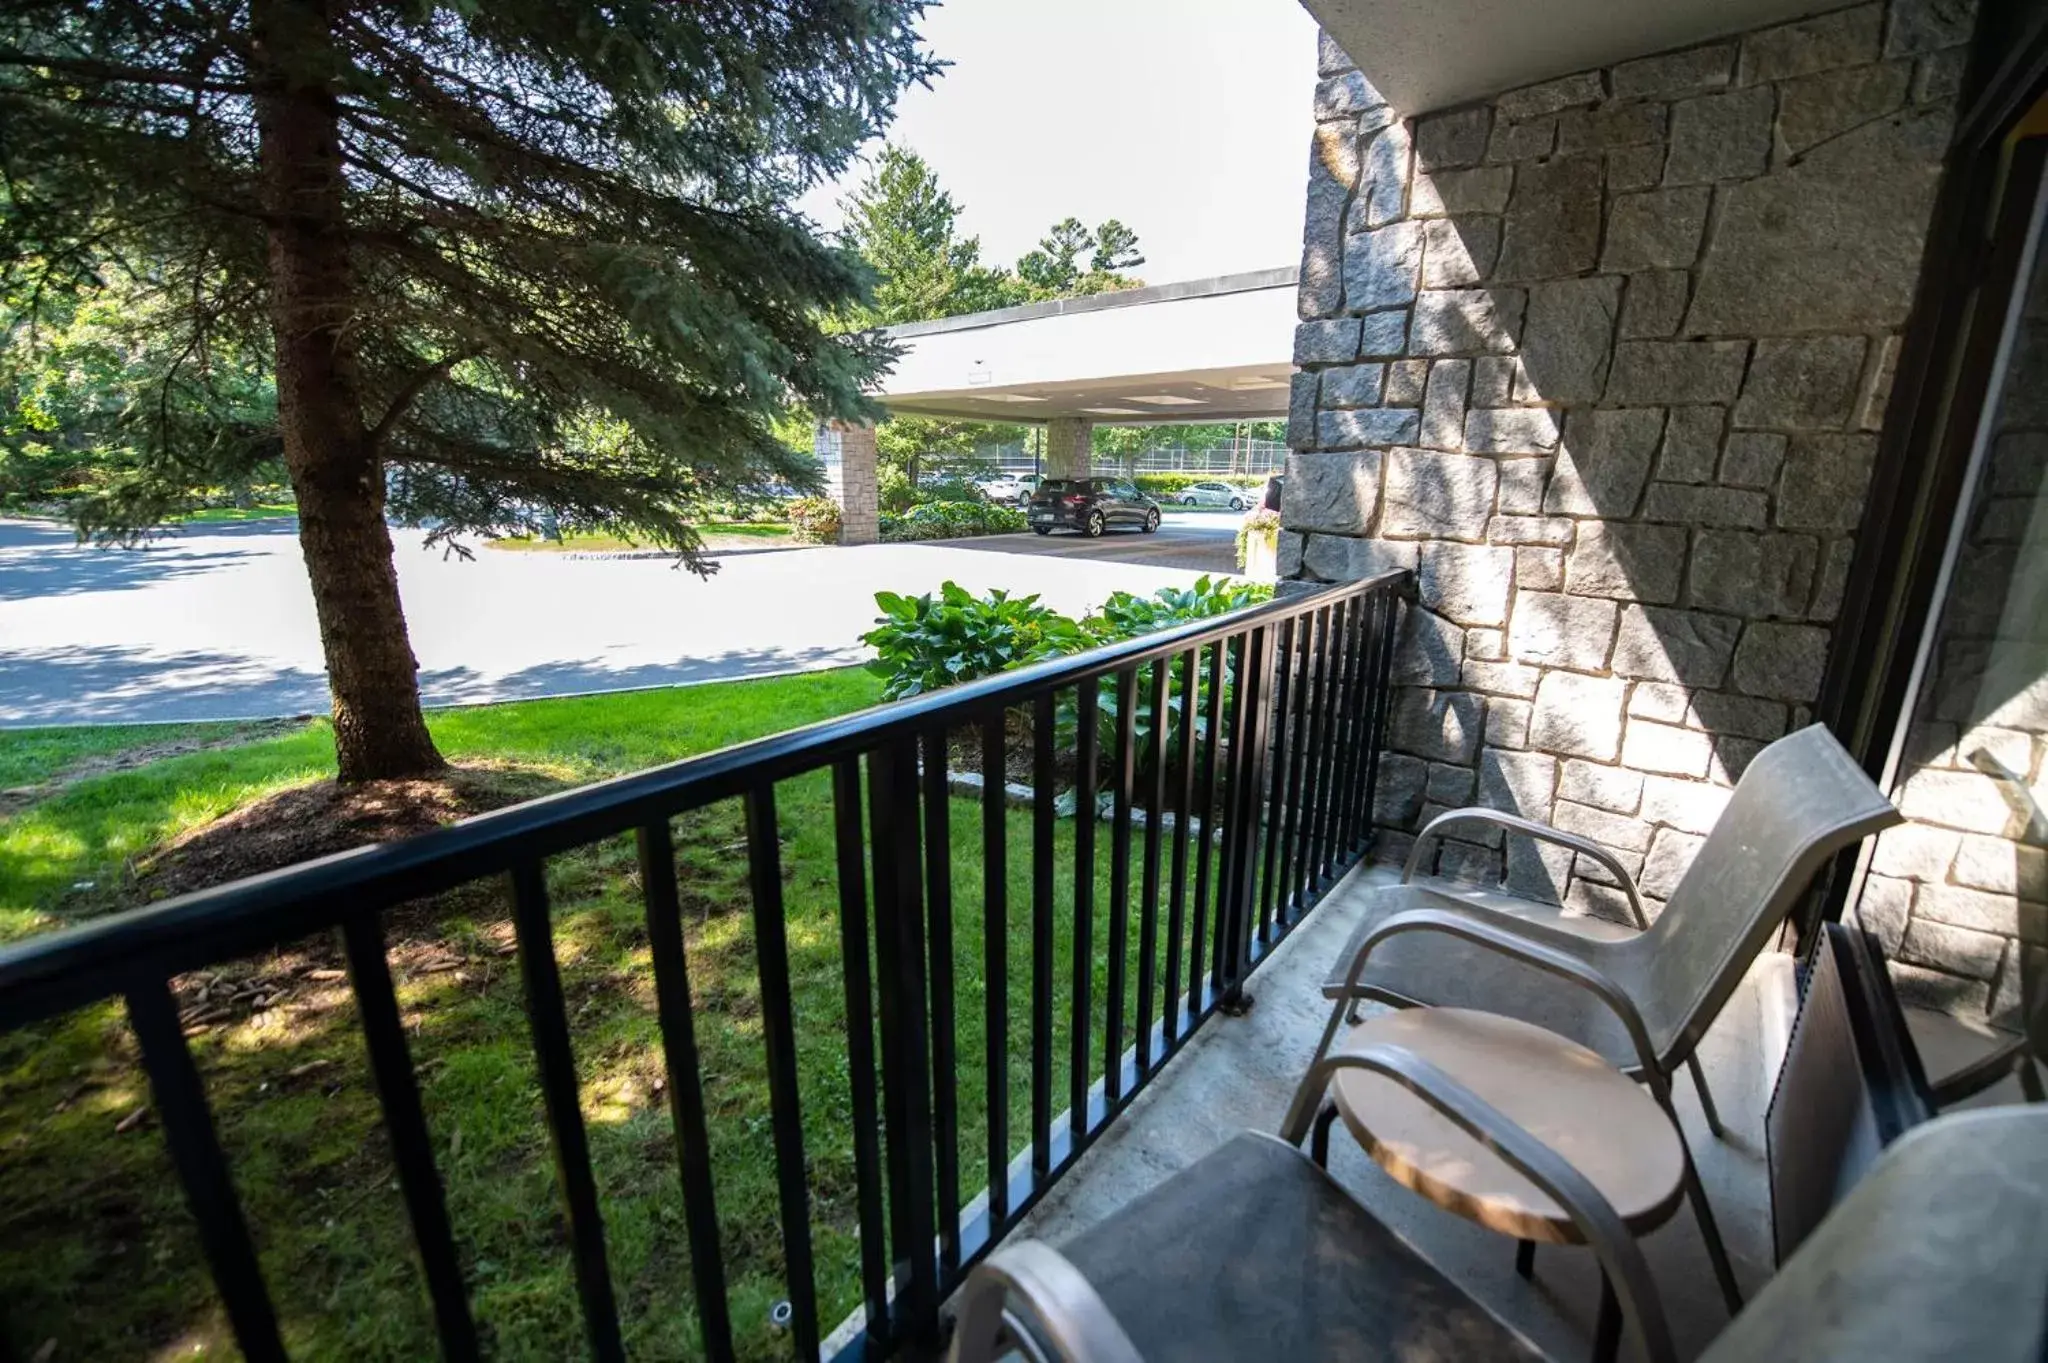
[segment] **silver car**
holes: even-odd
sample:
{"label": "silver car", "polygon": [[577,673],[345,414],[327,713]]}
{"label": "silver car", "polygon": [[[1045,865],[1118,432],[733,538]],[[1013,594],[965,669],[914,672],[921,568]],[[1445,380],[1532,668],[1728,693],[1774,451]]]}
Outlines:
{"label": "silver car", "polygon": [[1221,482],[1210,481],[1192,484],[1174,496],[1174,500],[1184,507],[1226,508],[1235,512],[1241,512],[1251,504],[1251,494],[1244,488]]}

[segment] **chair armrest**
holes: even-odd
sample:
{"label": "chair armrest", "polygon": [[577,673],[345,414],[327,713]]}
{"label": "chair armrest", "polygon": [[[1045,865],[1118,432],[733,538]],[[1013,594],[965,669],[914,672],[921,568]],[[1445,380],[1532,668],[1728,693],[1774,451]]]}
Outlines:
{"label": "chair armrest", "polygon": [[[1668,1325],[1640,1246],[1611,1204],[1584,1175],[1548,1146],[1438,1067],[1400,1046],[1377,1043],[1327,1056],[1313,1068],[1308,1081],[1320,1092],[1339,1069],[1360,1069],[1388,1078],[1431,1106],[1550,1196],[1571,1218],[1605,1271],[1626,1316],[1636,1322],[1649,1363],[1674,1363],[1676,1356]],[[1307,1132],[1308,1116],[1294,1113],[1281,1137],[1297,1147]]]}
{"label": "chair armrest", "polygon": [[1402,884],[1412,881],[1422,855],[1432,840],[1441,838],[1444,826],[1461,822],[1484,822],[1533,839],[1558,845],[1594,859],[1613,875],[1626,894],[1635,924],[1639,929],[1647,929],[1648,925],[1639,890],[1632,877],[1610,851],[1589,838],[1568,833],[1537,821],[1483,807],[1462,807],[1436,816],[1418,833],[1403,870]]}
{"label": "chair armrest", "polygon": [[1021,1240],[999,1248],[972,1271],[961,1290],[954,1337],[947,1354],[948,1363],[987,1363],[1011,1355],[1001,1349],[1000,1340],[1006,1330],[1027,1330],[1043,1356],[1065,1363],[1144,1363],[1137,1350],[1085,1276],[1057,1251],[1040,1241]]}

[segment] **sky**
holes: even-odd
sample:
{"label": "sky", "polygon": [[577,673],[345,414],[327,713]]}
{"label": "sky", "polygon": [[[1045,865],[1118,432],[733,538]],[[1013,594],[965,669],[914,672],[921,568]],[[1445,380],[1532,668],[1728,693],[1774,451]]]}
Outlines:
{"label": "sky", "polygon": [[[1296,0],[955,0],[927,11],[920,29],[934,54],[953,63],[928,89],[914,87],[903,97],[888,138],[922,153],[962,209],[962,231],[981,238],[983,261],[1009,265],[1059,219],[1073,215],[1091,227],[1112,216],[1137,231],[1147,262],[1132,272],[1154,284],[1295,264],[1299,258],[1315,75],[1316,24]],[[858,165],[839,183],[810,193],[801,206],[828,229],[840,225],[839,199],[866,174]]]}

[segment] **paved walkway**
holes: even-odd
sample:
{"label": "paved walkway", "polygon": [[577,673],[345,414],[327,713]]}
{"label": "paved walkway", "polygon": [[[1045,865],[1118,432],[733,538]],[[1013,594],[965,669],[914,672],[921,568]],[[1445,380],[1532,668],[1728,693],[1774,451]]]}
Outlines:
{"label": "paved walkway", "polygon": [[[402,590],[427,703],[449,705],[776,674],[862,662],[858,637],[873,621],[875,591],[923,592],[950,578],[969,588],[1039,592],[1053,606],[1078,614],[1119,588],[1141,592],[1192,582],[1199,570],[1164,564],[1161,547],[1185,538],[1172,532],[1089,541],[1024,536],[942,544],[828,548],[730,556],[707,582],[658,559],[595,560],[477,550],[471,562],[419,547],[417,532],[395,531]],[[43,523],[0,520],[0,725],[223,719],[324,712],[328,702],[317,629],[292,521],[196,528],[132,552],[75,546],[68,529]],[[1188,534],[1229,545],[1233,518],[1174,517],[1202,522]]]}

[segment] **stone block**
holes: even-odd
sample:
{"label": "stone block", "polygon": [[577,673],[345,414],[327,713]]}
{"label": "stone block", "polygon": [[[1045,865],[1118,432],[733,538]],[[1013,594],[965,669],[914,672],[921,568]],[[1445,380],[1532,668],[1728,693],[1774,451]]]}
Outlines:
{"label": "stone block", "polygon": [[1939,111],[1915,111],[1872,123],[1815,148],[1795,166],[1719,190],[1715,233],[1700,266],[1685,330],[1695,334],[1747,335],[1878,332],[1901,327],[1911,302],[1946,136],[1946,116]]}
{"label": "stone block", "polygon": [[1453,686],[1459,679],[1464,631],[1450,622],[1416,605],[1403,608],[1397,630],[1397,644],[1391,675],[1395,685]]}
{"label": "stone block", "polygon": [[1283,582],[1297,578],[1302,572],[1306,537],[1300,532],[1283,528],[1277,535],[1276,548],[1276,573]]}
{"label": "stone block", "polygon": [[1524,547],[1516,550],[1516,584],[1520,591],[1561,591],[1564,581],[1564,555],[1562,550],[1554,548]]}
{"label": "stone block", "polygon": [[1357,581],[1395,570],[1412,570],[1415,565],[1415,545],[1349,535],[1309,534],[1304,545],[1302,567],[1306,575],[1321,581]]}
{"label": "stone block", "polygon": [[1727,788],[1676,778],[1652,775],[1644,778],[1641,817],[1647,821],[1702,835],[1709,834],[1724,810],[1731,794]]}
{"label": "stone block", "polygon": [[1753,88],[1699,96],[1676,103],[1672,108],[1670,142],[1665,171],[1665,183],[1674,185],[1706,183],[1761,175],[1768,165],[1775,103],[1773,92],[1766,88]]}
{"label": "stone block", "polygon": [[1548,457],[1539,456],[1527,458],[1499,458],[1499,493],[1498,510],[1505,515],[1530,515],[1540,513],[1551,462]]}
{"label": "stone block", "polygon": [[1548,514],[1599,516],[1620,520],[1633,514],[1642,493],[1663,426],[1663,412],[1655,408],[1623,410],[1580,408],[1568,416],[1555,469],[1542,506]]}
{"label": "stone block", "polygon": [[1712,191],[1706,185],[1622,195],[1612,201],[1602,268],[1611,271],[1627,271],[1690,268],[1698,258]]}
{"label": "stone block", "polygon": [[1320,406],[1332,409],[1350,409],[1372,407],[1380,403],[1384,389],[1386,365],[1378,363],[1365,363],[1330,369],[1321,373]]}
{"label": "stone block", "polygon": [[1690,604],[1750,618],[1802,616],[1806,610],[1818,558],[1818,541],[1799,535],[1764,535],[1728,530],[1701,530],[1696,536],[1691,563]]}
{"label": "stone block", "polygon": [[1479,759],[1478,798],[1485,807],[1540,820],[1548,817],[1557,779],[1557,761],[1542,753],[1497,750],[1489,746],[1481,751]]}
{"label": "stone block", "polygon": [[1317,128],[1307,186],[1297,315],[1304,320],[1333,317],[1342,312],[1342,245],[1343,221],[1352,190],[1348,181],[1340,181],[1326,168],[1320,153],[1327,141],[1340,140],[1329,135],[1341,132],[1344,145],[1356,142],[1347,125],[1332,125]]}
{"label": "stone block", "polygon": [[1319,388],[1319,375],[1313,371],[1298,371],[1291,376],[1286,444],[1293,450],[1312,448],[1315,442],[1315,419]]}
{"label": "stone block", "polygon": [[1768,506],[1766,495],[1758,491],[1721,487],[1705,487],[1653,482],[1644,497],[1641,514],[1645,520],[1699,526],[1762,527],[1766,522]]}
{"label": "stone block", "polygon": [[1719,406],[1688,406],[1671,409],[1655,467],[1658,481],[1692,484],[1713,482],[1725,421],[1725,409]]}
{"label": "stone block", "polygon": [[1865,342],[1861,336],[1760,340],[1733,415],[1737,428],[1838,429],[1847,424],[1853,412],[1863,365]]}
{"label": "stone block", "polygon": [[1720,692],[1700,691],[1693,694],[1684,721],[1688,725],[1718,736],[1732,736],[1767,742],[1776,740],[1787,732],[1787,711],[1785,706],[1774,701]]}
{"label": "stone block", "polygon": [[1682,322],[1689,295],[1690,275],[1684,270],[1645,270],[1629,277],[1618,334],[1625,339],[1661,339],[1673,336]]}
{"label": "stone block", "polygon": [[1521,166],[1509,206],[1497,277],[1505,281],[1549,279],[1576,274],[1592,269],[1599,255],[1602,209],[1602,161],[1597,154],[1577,154]]}
{"label": "stone block", "polygon": [[1741,341],[1661,341],[1633,340],[1618,343],[1604,401],[1621,406],[1682,405],[1731,402],[1737,397],[1743,379],[1748,343]]}
{"label": "stone block", "polygon": [[1433,365],[1428,379],[1424,399],[1420,443],[1426,447],[1447,450],[1460,449],[1466,417],[1466,395],[1471,363],[1463,360],[1443,360]]}
{"label": "stone block", "polygon": [[1400,306],[1413,302],[1419,286],[1423,244],[1422,224],[1411,222],[1398,222],[1352,235],[1347,239],[1344,266],[1346,308],[1361,312]]}
{"label": "stone block", "polygon": [[1808,614],[1809,619],[1820,622],[1832,622],[1839,610],[1853,561],[1854,539],[1837,539],[1828,545]]}
{"label": "stone block", "polygon": [[1884,52],[1887,57],[1914,56],[1956,47],[1968,43],[1973,31],[1977,7],[1974,0],[1893,0],[1889,33],[1885,35]]}
{"label": "stone block", "polygon": [[1374,822],[1405,828],[1416,826],[1423,803],[1428,765],[1420,759],[1396,752],[1385,752],[1381,756],[1374,799]]}
{"label": "stone block", "polygon": [[1356,319],[1333,319],[1300,322],[1296,328],[1292,362],[1298,365],[1344,363],[1356,358],[1359,350],[1360,324]]}
{"label": "stone block", "polygon": [[1519,368],[1519,357],[1491,355],[1477,358],[1474,364],[1470,404],[1475,407],[1494,408],[1507,406],[1511,403],[1514,384]]}
{"label": "stone block", "polygon": [[1787,446],[1786,437],[1777,433],[1739,432],[1728,436],[1720,462],[1719,481],[1726,485],[1768,489],[1774,486]]}
{"label": "stone block", "polygon": [[1807,625],[1755,622],[1747,626],[1734,657],[1731,681],[1736,691],[1795,702],[1807,702],[1817,697],[1827,655],[1828,631]]}
{"label": "stone block", "polygon": [[1406,448],[1392,449],[1387,458],[1382,533],[1402,537],[1480,541],[1492,510],[1498,475],[1493,462],[1483,457]]}
{"label": "stone block", "polygon": [[1514,565],[1513,549],[1452,543],[1427,543],[1421,546],[1419,584],[1423,603],[1437,613],[1463,625],[1502,626],[1506,621]]}
{"label": "stone block", "polygon": [[1899,960],[1932,967],[1980,980],[1991,980],[2005,951],[2006,939],[2002,936],[1947,925],[1917,916],[1909,923],[1899,948]]}
{"label": "stone block", "polygon": [[1404,687],[1395,692],[1389,719],[1389,743],[1396,749],[1434,762],[1471,763],[1483,723],[1483,705],[1478,697],[1462,692],[1442,692]]}
{"label": "stone block", "polygon": [[1498,219],[1477,216],[1454,219],[1442,218],[1425,220],[1423,224],[1425,242],[1422,281],[1424,288],[1435,289],[1478,284],[1491,271],[1498,253],[1500,225]]}
{"label": "stone block", "polygon": [[1285,522],[1296,530],[1353,535],[1364,534],[1378,506],[1381,456],[1376,450],[1357,453],[1325,453],[1297,454],[1289,457],[1284,498]]}
{"label": "stone block", "polygon": [[1562,831],[1588,838],[1610,850],[1640,853],[1645,852],[1651,843],[1652,830],[1638,819],[1561,799],[1556,804],[1553,825]]}
{"label": "stone block", "polygon": [[1900,341],[1898,335],[1884,336],[1870,363],[1860,391],[1854,425],[1860,430],[1876,431],[1881,428],[1894,380]]}
{"label": "stone block", "polygon": [[1871,868],[1876,874],[1919,882],[1941,883],[1946,881],[1949,867],[1954,861],[1963,835],[1950,831],[1912,824],[1904,824],[1884,830],[1878,837],[1873,850]]}
{"label": "stone block", "polygon": [[1790,443],[1780,481],[1776,523],[1787,529],[1852,531],[1859,522],[1876,452],[1876,436],[1868,434],[1828,435],[1798,435]]}
{"label": "stone block", "polygon": [[1505,211],[1511,190],[1513,171],[1509,165],[1486,166],[1465,170],[1430,170],[1426,164],[1415,173],[1410,196],[1410,214],[1418,219],[1477,214],[1499,214]]}
{"label": "stone block", "polygon": [[1324,411],[1318,416],[1317,441],[1320,448],[1334,450],[1413,443],[1418,430],[1420,416],[1414,409],[1369,408],[1352,411]]}
{"label": "stone block", "polygon": [[1645,145],[1616,148],[1606,154],[1606,188],[1609,196],[1648,189],[1661,183],[1667,148],[1661,143]]}
{"label": "stone block", "polygon": [[1622,765],[1641,772],[1698,778],[1705,778],[1713,756],[1713,745],[1708,735],[1698,731],[1632,718],[1627,721],[1621,756]]}
{"label": "stone block", "polygon": [[1640,682],[1632,690],[1628,707],[1628,715],[1668,723],[1683,723],[1689,712],[1692,694],[1687,688],[1668,683]]}
{"label": "stone block", "polygon": [[1889,972],[1900,1002],[1906,1006],[1960,1016],[1975,1017],[1983,1015],[1989,1007],[1990,988],[1986,983],[1893,959],[1889,964]]}
{"label": "stone block", "polygon": [[1493,164],[1519,162],[1550,156],[1555,143],[1556,121],[1555,116],[1546,116],[1517,123],[1497,118],[1487,151],[1487,161]]}
{"label": "stone block", "polygon": [[2013,814],[1994,778],[1972,771],[1921,770],[1912,774],[1895,800],[1902,813],[1910,820],[1993,836],[2006,836],[2013,823]]}
{"label": "stone block", "polygon": [[1595,671],[1606,667],[1614,639],[1617,607],[1605,599],[1573,597],[1560,594],[1521,590],[1516,593],[1509,633],[1511,656],[1520,662]]}
{"label": "stone block", "polygon": [[1527,389],[1516,393],[1517,400],[1564,404],[1596,401],[1603,392],[1620,301],[1621,279],[1613,275],[1532,284],[1529,292],[1520,352]]}
{"label": "stone block", "polygon": [[1952,104],[1959,99],[1968,56],[1967,48],[1955,48],[1923,57],[1916,63],[1912,93],[1913,102],[1924,105]]}
{"label": "stone block", "polygon": [[1740,630],[1739,621],[1701,612],[1632,604],[1622,607],[1613,657],[1613,671],[1619,676],[1699,687],[1719,687],[1726,676]]}
{"label": "stone block", "polygon": [[1594,109],[1580,109],[1562,113],[1558,117],[1558,151],[1563,154],[1663,143],[1667,109],[1661,104],[1651,103],[1608,104]]}
{"label": "stone block", "polygon": [[1410,343],[1412,354],[1432,356],[1512,351],[1519,339],[1526,294],[1518,289],[1450,289],[1423,291],[1417,299]]}
{"label": "stone block", "polygon": [[1920,889],[1915,898],[1916,917],[1978,931],[2014,935],[2019,929],[2017,900],[2012,896],[1985,892],[1952,885],[1929,884]]}
{"label": "stone block", "polygon": [[1318,28],[1318,58],[1317,71],[1319,76],[1328,76],[1356,69],[1356,63],[1344,51],[1336,39],[1325,30]]}
{"label": "stone block", "polygon": [[1378,130],[1363,144],[1357,193],[1352,204],[1348,230],[1355,234],[1396,222],[1405,212],[1411,153],[1409,135],[1406,124],[1396,121]]}
{"label": "stone block", "polygon": [[1565,761],[1560,770],[1558,793],[1560,798],[1619,814],[1634,815],[1640,806],[1644,778],[1640,773],[1624,768],[1596,764],[1574,758]]}
{"label": "stone block", "polygon": [[1576,756],[1612,763],[1619,753],[1625,684],[1616,679],[1585,676],[1571,672],[1553,671],[1542,676],[1532,714],[1530,742],[1536,748],[1566,756]]}
{"label": "stone block", "polygon": [[1656,832],[1638,880],[1638,887],[1644,895],[1667,900],[1675,893],[1705,839],[1670,828],[1660,828]]}
{"label": "stone block", "polygon": [[1429,365],[1427,360],[1401,360],[1385,366],[1384,402],[1389,406],[1420,407],[1423,401]]}
{"label": "stone block", "polygon": [[1675,603],[1686,564],[1687,532],[1681,528],[1590,520],[1582,523],[1565,570],[1565,589],[1569,594],[1664,604]]}
{"label": "stone block", "polygon": [[1489,542],[1499,544],[1560,546],[1570,544],[1578,523],[1569,517],[1497,516],[1489,520],[1486,537]]}
{"label": "stone block", "polygon": [[1909,883],[1872,875],[1865,882],[1863,892],[1854,907],[1852,922],[1859,925],[1875,937],[1888,958],[1895,958],[1909,917],[1914,888]]}
{"label": "stone block", "polygon": [[1361,72],[1349,70],[1317,82],[1314,98],[1314,116],[1318,121],[1345,118],[1385,104]]}
{"label": "stone block", "polygon": [[1990,893],[2022,897],[2038,902],[2048,898],[2048,852],[2004,839],[1977,835],[1960,836],[1954,863],[1954,880],[1960,885]]}
{"label": "stone block", "polygon": [[1815,145],[1897,110],[1907,101],[1913,64],[1902,61],[1881,65],[1861,66],[1819,73],[1786,82],[1780,89],[1777,128],[1778,144],[1786,154],[1797,155]]}
{"label": "stone block", "polygon": [[1747,34],[1742,43],[1738,83],[1748,85],[1783,80],[1819,71],[1868,63],[1877,60],[1884,5],[1871,3]]}
{"label": "stone block", "polygon": [[1513,90],[1498,97],[1495,104],[1501,119],[1522,120],[1556,113],[1562,109],[1599,102],[1605,93],[1600,72],[1588,71]]}
{"label": "stone block", "polygon": [[1644,98],[1670,96],[1726,86],[1733,75],[1737,48],[1734,43],[1718,43],[1629,61],[1615,66],[1609,74],[1614,98]]}
{"label": "stone block", "polygon": [[1466,414],[1462,436],[1464,448],[1475,453],[1538,454],[1554,448],[1558,442],[1557,414],[1547,407],[1475,409]]}
{"label": "stone block", "polygon": [[1468,660],[1493,661],[1503,661],[1506,657],[1505,631],[1499,628],[1471,628],[1466,631],[1465,656]]}
{"label": "stone block", "polygon": [[1419,118],[1414,125],[1414,145],[1416,157],[1423,168],[1432,170],[1476,165],[1483,158],[1490,137],[1492,110],[1483,104],[1461,110]]}
{"label": "stone block", "polygon": [[1424,797],[1429,801],[1455,806],[1466,804],[1471,800],[1475,781],[1474,770],[1467,766],[1444,763],[1430,763]]}
{"label": "stone block", "polygon": [[1485,743],[1493,747],[1519,750],[1527,747],[1532,706],[1526,700],[1492,697],[1487,700]]}
{"label": "stone block", "polygon": [[1407,309],[1373,313],[1362,320],[1357,354],[1365,359],[1395,358],[1405,354],[1410,315]]}
{"label": "stone block", "polygon": [[1537,668],[1510,662],[1493,662],[1469,658],[1463,665],[1461,679],[1463,685],[1473,691],[1524,699],[1534,697],[1541,673]]}

